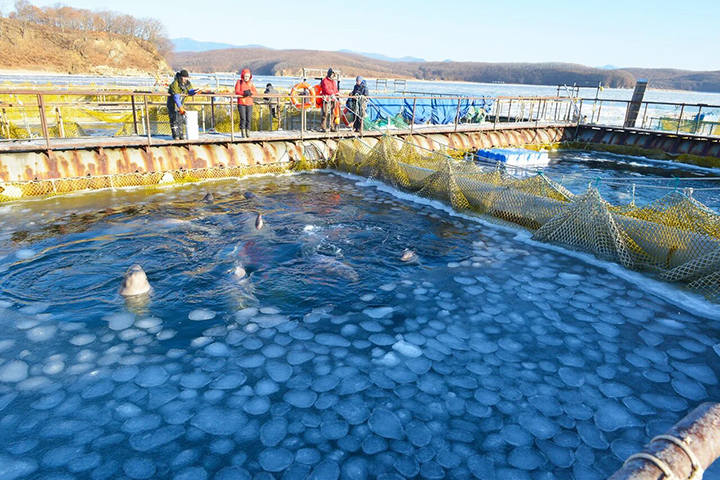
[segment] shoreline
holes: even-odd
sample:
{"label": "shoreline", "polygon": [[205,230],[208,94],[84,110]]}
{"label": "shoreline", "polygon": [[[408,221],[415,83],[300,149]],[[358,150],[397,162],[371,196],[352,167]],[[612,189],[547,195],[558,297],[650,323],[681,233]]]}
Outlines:
{"label": "shoreline", "polygon": [[[154,80],[153,76],[149,74],[104,75],[100,74],[75,74],[22,69],[17,70],[0,68],[0,84],[8,81],[2,77],[26,76],[30,79],[42,77],[57,77],[111,79],[121,78],[126,79],[136,78],[146,80]],[[510,87],[533,88],[557,88],[557,85],[520,84],[516,83],[497,83],[477,82],[458,80],[436,80],[414,79],[397,79],[425,84],[454,84],[471,86],[476,85],[490,86],[495,88]],[[649,87],[647,91],[681,94],[714,95],[720,96],[720,92],[688,90],[675,90]],[[208,77],[219,76],[235,76],[235,72],[215,72],[213,73],[193,73],[194,76]],[[261,75],[256,77],[293,78],[300,78],[295,76]],[[632,91],[632,88],[617,88],[605,87],[605,90]],[[377,77],[365,77],[366,80],[377,80]],[[352,80],[354,77],[342,77],[342,80]],[[162,72],[159,76],[171,74],[168,72]],[[388,80],[397,80],[395,78],[383,77]],[[586,87],[591,90],[596,87]]]}

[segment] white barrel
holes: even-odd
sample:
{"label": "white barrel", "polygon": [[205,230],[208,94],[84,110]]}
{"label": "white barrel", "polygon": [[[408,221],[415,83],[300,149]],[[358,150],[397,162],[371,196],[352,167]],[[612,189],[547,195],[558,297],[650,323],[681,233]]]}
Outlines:
{"label": "white barrel", "polygon": [[199,140],[199,134],[198,111],[186,111],[186,136],[187,140]]}

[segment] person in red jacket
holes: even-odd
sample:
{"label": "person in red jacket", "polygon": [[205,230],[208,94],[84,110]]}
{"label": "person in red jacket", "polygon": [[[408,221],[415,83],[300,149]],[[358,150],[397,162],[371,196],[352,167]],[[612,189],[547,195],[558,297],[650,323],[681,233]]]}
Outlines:
{"label": "person in red jacket", "polygon": [[329,119],[330,127],[333,132],[337,131],[337,127],[334,121],[334,114],[338,98],[337,96],[339,92],[337,85],[333,77],[334,72],[332,68],[330,68],[327,73],[326,77],[322,79],[320,86],[321,86],[322,104],[322,129],[324,132],[328,132],[327,122]]}
{"label": "person in red jacket", "polygon": [[239,95],[238,102],[238,109],[240,120],[240,126],[243,138],[249,138],[249,131],[251,123],[254,101],[252,97],[258,93],[252,81],[252,75],[250,69],[243,69],[241,73],[241,78],[236,82],[235,89],[235,93]]}

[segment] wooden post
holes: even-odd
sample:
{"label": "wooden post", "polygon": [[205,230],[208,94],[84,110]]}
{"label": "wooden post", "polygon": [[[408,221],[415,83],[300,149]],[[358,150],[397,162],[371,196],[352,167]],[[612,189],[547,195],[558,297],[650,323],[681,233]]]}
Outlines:
{"label": "wooden post", "polygon": [[145,112],[144,113],[147,143],[149,147],[152,143],[151,136],[151,131],[149,113],[148,100],[147,95],[143,95],[143,100]]}
{"label": "wooden post", "polygon": [[137,118],[136,113],[135,96],[133,93],[131,96],[131,105],[133,117],[133,121],[134,131],[135,135],[139,135]]}
{"label": "wooden post", "polygon": [[411,123],[410,130],[410,134],[413,135],[415,119],[417,98],[416,96],[413,101],[413,106]]}
{"label": "wooden post", "polygon": [[456,108],[455,124],[455,128],[454,130],[457,134],[458,128],[459,120],[461,104],[461,100],[459,97],[458,101],[457,110]]}
{"label": "wooden post", "polygon": [[38,94],[37,99],[40,117],[41,123],[42,132],[46,142],[47,149],[50,150],[50,139],[47,121],[43,94]]}

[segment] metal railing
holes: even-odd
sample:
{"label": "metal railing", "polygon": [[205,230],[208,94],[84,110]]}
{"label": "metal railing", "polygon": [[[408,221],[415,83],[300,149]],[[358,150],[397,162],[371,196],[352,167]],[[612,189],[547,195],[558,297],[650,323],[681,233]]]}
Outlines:
{"label": "metal railing", "polygon": [[[678,135],[682,134],[706,137],[720,137],[720,105],[680,103],[652,101],[634,102],[630,100],[623,100],[588,98],[578,99],[580,124],[589,126],[612,127],[663,132]],[[638,113],[637,118],[634,122],[628,118],[629,107],[634,103]]]}
{"label": "metal railing", "polygon": [[[72,143],[69,139],[94,139],[100,144],[114,143],[109,138],[137,143],[151,145],[169,142],[171,133],[166,103],[168,97],[166,93],[143,91],[72,90],[64,91],[26,89],[22,90],[0,90],[0,149],[19,142],[41,144],[49,150],[58,145],[65,147]],[[577,120],[573,115],[572,100],[564,97],[485,97],[415,94],[411,95],[373,95],[367,99],[366,130],[401,130],[410,132],[432,130],[454,131],[481,126],[488,129],[499,128],[508,123],[551,124],[567,124]],[[255,139],[291,136],[302,138],[320,128],[322,98],[312,95],[292,97],[288,94],[266,95],[261,93],[255,96],[251,131]],[[239,118],[236,107],[239,96],[233,93],[202,93],[185,99],[185,110],[198,112],[200,141],[208,143],[240,140]],[[340,135],[350,132],[345,106],[348,95],[339,95],[341,110]],[[272,116],[270,109],[276,101],[277,116]]]}
{"label": "metal railing", "polygon": [[[646,101],[632,107],[639,111],[636,122],[628,123],[627,114],[631,101],[559,96],[530,97],[510,96],[486,97],[411,93],[395,95],[374,95],[369,97],[365,124],[367,130],[397,131],[403,133],[507,128],[509,123],[519,126],[569,125],[626,128],[708,137],[720,136],[720,105],[694,104]],[[116,90],[49,90],[21,89],[0,91],[0,148],[7,149],[19,143],[42,144],[48,150],[61,143],[66,148],[74,138],[80,143],[94,140],[99,144],[128,143],[153,145],[169,143],[171,133],[166,104],[168,96],[163,92]],[[266,95],[261,93],[256,96],[251,131],[254,139],[291,137],[302,139],[320,129],[322,99],[312,94],[291,98],[288,94]],[[203,93],[186,99],[185,110],[198,112],[200,143],[240,141],[239,116],[236,109],[238,95],[231,93]],[[352,130],[346,124],[350,116],[342,113],[339,135],[349,134]],[[347,95],[339,95],[339,102],[344,113]],[[277,115],[271,115],[271,108],[275,102]]]}

